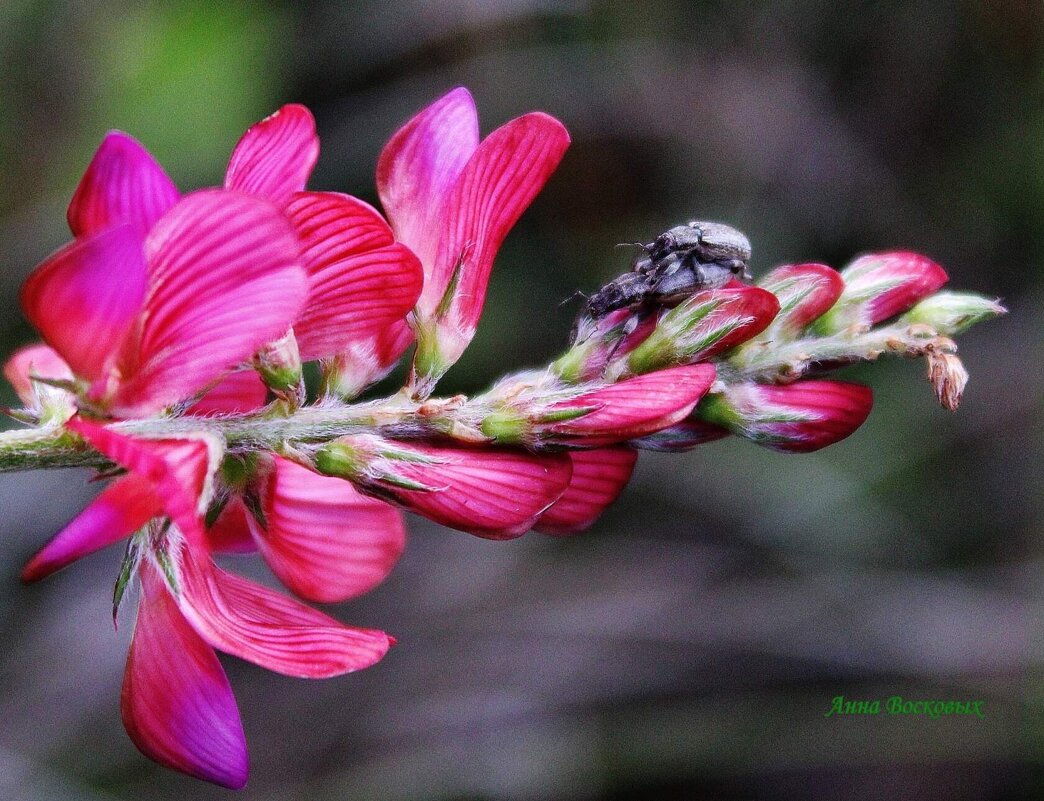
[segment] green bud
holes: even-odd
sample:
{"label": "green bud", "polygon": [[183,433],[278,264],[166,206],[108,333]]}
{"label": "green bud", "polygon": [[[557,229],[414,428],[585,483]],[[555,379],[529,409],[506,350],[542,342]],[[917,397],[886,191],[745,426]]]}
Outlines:
{"label": "green bud", "polygon": [[480,424],[480,428],[483,434],[499,444],[517,444],[523,442],[530,428],[525,418],[512,411],[505,410],[492,413],[483,418]]}
{"label": "green bud", "polygon": [[362,475],[369,460],[360,450],[343,441],[336,440],[321,447],[314,455],[315,468],[322,474],[342,478],[352,478]]}
{"label": "green bud", "polygon": [[948,336],[958,335],[977,323],[1005,314],[1007,310],[996,301],[974,293],[940,292],[923,300],[906,313],[899,321],[905,324],[923,324],[929,326],[941,335]]}

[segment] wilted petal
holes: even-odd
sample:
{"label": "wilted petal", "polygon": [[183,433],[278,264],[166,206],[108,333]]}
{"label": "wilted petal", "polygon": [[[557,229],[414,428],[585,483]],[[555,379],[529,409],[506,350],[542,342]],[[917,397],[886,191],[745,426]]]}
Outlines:
{"label": "wilted petal", "polygon": [[433,488],[429,491],[394,488],[390,490],[397,500],[409,509],[446,526],[491,539],[505,539],[518,536],[531,528],[538,517],[562,495],[568,485],[572,469],[569,457],[564,454],[533,455],[509,450],[456,448],[411,444],[407,450],[435,460],[431,463],[404,461],[394,463],[396,475]]}
{"label": "wilted petal", "polygon": [[432,271],[427,276],[418,308],[424,318],[432,318],[459,265],[459,277],[450,310],[451,324],[469,338],[481,314],[494,257],[510,229],[542,188],[561,160],[569,143],[569,136],[562,124],[546,114],[534,112],[503,125],[483,140],[457,180],[440,215],[442,233]]}
{"label": "wilted petal", "polygon": [[795,337],[806,327],[829,310],[840,296],[844,288],[844,281],[838,272],[824,264],[806,263],[776,268],[758,281],[758,286],[776,295],[780,305],[780,311],[766,331],[761,335],[761,339],[770,340]]}
{"label": "wilted petal", "polygon": [[869,387],[847,382],[824,380],[805,380],[786,385],[728,384],[723,393],[708,396],[695,413],[700,419],[722,426],[737,434],[767,447],[784,452],[811,452],[835,443],[849,436],[866,420],[872,407],[872,393]]}
{"label": "wilted petal", "polygon": [[252,526],[260,550],[266,561],[285,586],[307,600],[334,603],[368,592],[383,581],[399,558],[405,545],[405,531],[401,512],[385,502],[362,495],[347,481],[321,475],[276,456],[274,468],[267,480],[262,499],[265,524]]}
{"label": "wilted petal", "polygon": [[186,197],[157,223],[146,241],[150,283],[135,364],[123,371],[128,377],[115,400],[125,415],[149,412],[194,395],[226,371],[249,359],[265,342],[281,337],[299,313],[307,292],[307,279],[298,264],[296,240],[284,216],[264,201],[229,191],[207,190]]}
{"label": "wilted petal", "polygon": [[603,512],[617,497],[630,479],[637,457],[637,452],[627,447],[615,447],[606,449],[573,451],[569,453],[572,464],[572,476],[566,491],[552,506],[539,517],[534,529],[543,533],[560,535],[578,532],[590,527]]}
{"label": "wilted petal", "polygon": [[103,548],[135,532],[149,520],[161,513],[162,507],[148,479],[133,474],[118,479],[112,483],[28,562],[21,574],[22,581],[35,581],[45,577],[80,558]]}
{"label": "wilted petal", "polygon": [[226,676],[213,650],[199,636],[182,616],[162,580],[151,565],[145,564],[141,574],[143,590],[121,694],[121,709],[124,725],[133,742],[145,755],[161,764],[192,776],[236,789],[246,784],[248,772],[247,746],[235,699]]}
{"label": "wilted petal", "polygon": [[242,370],[230,373],[186,410],[186,414],[197,416],[209,416],[227,414],[238,414],[253,411],[264,405],[267,395],[267,388],[258,373],[252,370]]}
{"label": "wilted petal", "polygon": [[214,647],[279,673],[306,678],[323,678],[338,675],[371,666],[384,656],[392,642],[386,633],[375,630],[351,628],[290,598],[221,570],[189,548],[184,551],[180,568],[181,592],[178,601],[181,611],[200,635]]}
{"label": "wilted petal", "polygon": [[90,380],[101,378],[113,363],[142,306],[146,288],[146,271],[141,234],[131,226],[124,224],[76,241],[56,252],[29,276],[21,290],[21,302],[26,316],[77,375]]}
{"label": "wilted petal", "polygon": [[422,111],[397,131],[382,151],[377,166],[377,186],[382,205],[395,230],[397,238],[413,250],[424,264],[430,267],[434,262],[443,220],[440,215],[442,206],[479,142],[478,118],[473,99],[465,88],[456,88]]}
{"label": "wilted petal", "polygon": [[552,413],[587,407],[595,409],[580,417],[548,425],[544,431],[548,439],[567,439],[580,436],[586,446],[623,441],[648,434],[684,419],[708,390],[715,379],[715,367],[710,364],[697,364],[665,369],[610,384],[582,394],[568,401],[554,404],[547,410]]}
{"label": "wilted petal", "polygon": [[296,195],[286,210],[301,244],[302,265],[311,280],[308,301],[294,328],[302,359],[306,361],[338,354],[351,344],[376,336],[392,324],[402,321],[415,304],[421,291],[423,272],[419,261],[409,249],[394,242],[390,227],[371,206],[353,197],[331,193],[302,192]]}
{"label": "wilted petal", "polygon": [[57,380],[69,380],[73,378],[72,373],[65,361],[51,347],[41,344],[32,344],[24,347],[15,352],[4,365],[4,375],[27,408],[39,409],[41,403],[31,378],[36,377]]}
{"label": "wilted petal", "polygon": [[949,278],[944,270],[933,261],[919,254],[910,252],[890,252],[863,256],[857,259],[840,272],[845,284],[844,291],[834,306],[816,322],[815,330],[820,333],[832,333],[854,326],[860,328],[869,327],[910,309],[919,301],[942,287]]}
{"label": "wilted petal", "polygon": [[78,434],[105,456],[149,483],[166,514],[188,535],[199,529],[199,515],[206,509],[213,491],[213,475],[220,463],[221,445],[215,440],[199,435],[194,438],[170,439],[148,439],[125,436],[96,423],[75,418],[66,425],[70,430]]}
{"label": "wilted petal", "polygon": [[87,236],[121,223],[129,223],[142,238],[156,221],[177,202],[179,195],[177,188],[151,154],[134,138],[122,132],[112,131],[103,140],[75,192],[68,210],[68,220],[71,231],[77,237]]}
{"label": "wilted petal", "polygon": [[286,205],[293,193],[304,189],[319,154],[319,142],[316,132],[314,118],[306,107],[296,104],[288,104],[248,129],[234,149],[226,172],[225,187],[266,199],[279,206]]}

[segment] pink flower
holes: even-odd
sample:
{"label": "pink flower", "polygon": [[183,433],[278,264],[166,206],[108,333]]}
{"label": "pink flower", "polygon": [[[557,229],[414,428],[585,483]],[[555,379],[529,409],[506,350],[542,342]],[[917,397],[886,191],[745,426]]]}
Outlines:
{"label": "pink flower", "polygon": [[300,315],[294,321],[294,331],[303,361],[335,357],[350,349],[366,348],[366,343],[389,336],[405,327],[405,317],[420,297],[423,279],[420,263],[408,247],[396,242],[390,227],[375,209],[354,197],[337,193],[303,191],[320,150],[313,117],[303,105],[287,105],[249,129],[232,152],[224,186],[268,200],[284,211],[299,241],[302,265],[309,278],[309,294]]}
{"label": "pink flower", "polygon": [[[241,787],[247,779],[246,745],[231,689],[212,649],[216,648],[286,675],[310,678],[333,676],[370,666],[384,655],[393,641],[383,632],[349,627],[284,596],[220,570],[211,561],[199,515],[211,496],[219,452],[208,438],[150,440],[132,439],[96,424],[74,419],[68,425],[99,451],[128,470],[32,560],[23,574],[26,579],[37,579],[83,555],[145,527],[132,541],[130,568],[140,577],[143,591],[122,694],[122,714],[129,735],[142,752],[166,766],[230,787]],[[168,518],[172,525],[159,525],[155,518]]]}
{"label": "pink flower", "polygon": [[715,425],[775,450],[787,452],[811,452],[835,443],[852,434],[867,418],[872,406],[872,393],[868,387],[852,383],[828,380],[802,380],[788,385],[770,385],[750,383],[727,384],[721,392],[707,396],[694,413],[699,421]]}
{"label": "pink flower", "polygon": [[[480,142],[476,109],[470,93],[459,87],[422,111],[394,135],[381,154],[376,171],[379,195],[397,238],[416,253],[424,269],[424,287],[417,304],[415,326],[419,341],[415,364],[418,382],[429,386],[456,361],[472,339],[481,314],[493,261],[505,236],[555,170],[570,141],[562,124],[544,113],[529,113],[504,125]],[[382,353],[383,343],[374,345],[373,354]]]}
{"label": "pink flower", "polygon": [[21,294],[25,314],[83,384],[86,402],[116,416],[146,415],[200,393],[225,372],[250,357],[265,342],[280,335],[295,318],[307,292],[307,280],[298,262],[298,246],[288,223],[272,205],[237,192],[205,190],[180,199],[162,169],[136,141],[118,131],[107,135],[76,191],[67,214],[76,240],[50,257],[27,279]]}

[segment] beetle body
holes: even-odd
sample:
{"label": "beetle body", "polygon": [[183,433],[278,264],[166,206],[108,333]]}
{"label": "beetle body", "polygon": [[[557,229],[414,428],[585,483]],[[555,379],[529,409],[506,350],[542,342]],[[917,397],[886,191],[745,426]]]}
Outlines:
{"label": "beetle body", "polygon": [[642,316],[655,309],[676,306],[700,290],[721,287],[735,279],[750,279],[748,264],[751,254],[750,242],[739,230],[720,223],[691,221],[665,231],[649,243],[641,245],[642,252],[635,260],[630,271],[619,276],[590,297],[579,315],[574,331],[578,330],[582,318],[597,320],[619,309],[632,309],[635,315],[626,327],[632,331]]}

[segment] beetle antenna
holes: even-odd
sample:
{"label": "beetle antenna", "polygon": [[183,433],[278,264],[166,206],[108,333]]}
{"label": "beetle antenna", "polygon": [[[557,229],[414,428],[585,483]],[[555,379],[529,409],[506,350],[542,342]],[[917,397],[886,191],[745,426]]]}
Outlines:
{"label": "beetle antenna", "polygon": [[580,290],[577,290],[558,304],[560,308],[578,299],[587,301],[590,297]]}

